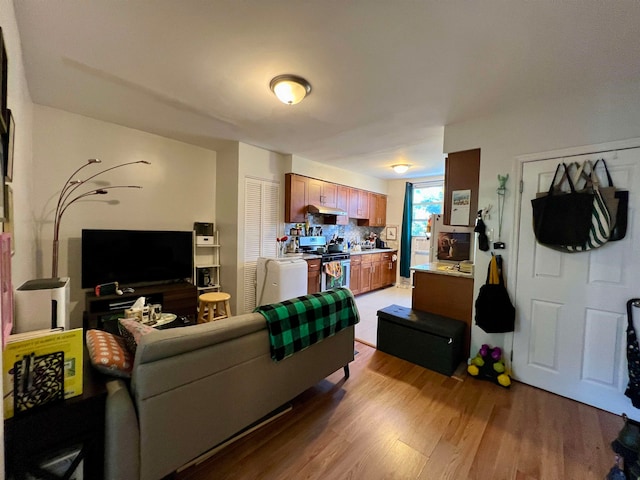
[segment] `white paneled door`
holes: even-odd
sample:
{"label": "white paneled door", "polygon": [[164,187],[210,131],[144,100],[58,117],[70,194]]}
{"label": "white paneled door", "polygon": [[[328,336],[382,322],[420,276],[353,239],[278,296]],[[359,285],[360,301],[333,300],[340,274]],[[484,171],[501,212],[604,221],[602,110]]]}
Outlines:
{"label": "white paneled door", "polygon": [[[634,409],[624,393],[628,381],[626,358],[626,303],[629,298],[640,297],[640,249],[637,217],[640,194],[640,147],[596,154],[527,162],[522,164],[523,191],[521,199],[516,293],[517,317],[512,364],[514,377],[523,382],[617,414],[625,412],[632,418],[640,418],[640,410]],[[605,157],[616,187],[630,189],[628,234],[622,241],[610,242],[592,252],[562,253],[537,244],[533,233],[531,200],[541,191],[547,191],[558,163],[589,160],[594,161]],[[640,327],[640,321],[635,320],[636,328]],[[607,177],[600,171],[601,180]]]}

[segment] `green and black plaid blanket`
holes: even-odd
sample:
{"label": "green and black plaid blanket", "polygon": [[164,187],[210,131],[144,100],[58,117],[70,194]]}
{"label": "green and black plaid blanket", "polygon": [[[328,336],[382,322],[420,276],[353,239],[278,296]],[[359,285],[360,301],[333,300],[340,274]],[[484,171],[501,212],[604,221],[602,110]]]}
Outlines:
{"label": "green and black plaid blanket", "polygon": [[347,288],[341,287],[323,292],[298,297],[278,303],[266,305],[256,308],[255,312],[259,312],[266,318],[269,330],[271,346],[271,356],[274,361],[279,361],[328,337],[349,326],[357,324],[359,320],[359,315],[352,292]]}

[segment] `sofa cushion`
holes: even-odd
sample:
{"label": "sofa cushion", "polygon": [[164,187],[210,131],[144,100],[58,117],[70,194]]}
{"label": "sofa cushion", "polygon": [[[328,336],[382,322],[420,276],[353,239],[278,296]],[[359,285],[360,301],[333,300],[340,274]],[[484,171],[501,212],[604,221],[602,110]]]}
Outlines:
{"label": "sofa cushion", "polygon": [[118,320],[118,324],[120,335],[124,338],[127,348],[134,356],[141,337],[154,331],[153,327],[143,324],[135,319],[129,318],[121,318]]}
{"label": "sofa cushion", "polygon": [[133,365],[133,357],[126,347],[125,341],[123,338],[101,330],[94,329],[86,331],[86,340],[87,348],[92,365],[98,370],[106,374],[124,378],[130,378]]}

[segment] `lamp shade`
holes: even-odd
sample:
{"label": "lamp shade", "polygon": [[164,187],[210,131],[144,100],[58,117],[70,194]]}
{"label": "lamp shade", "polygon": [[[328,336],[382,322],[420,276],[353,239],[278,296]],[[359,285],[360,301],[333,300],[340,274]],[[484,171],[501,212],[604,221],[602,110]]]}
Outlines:
{"label": "lamp shade", "polygon": [[311,86],[305,79],[292,75],[281,75],[274,78],[270,83],[270,87],[278,99],[283,103],[291,105],[297,104],[305,98],[311,91]]}
{"label": "lamp shade", "polygon": [[409,169],[409,165],[405,164],[396,164],[391,167],[396,173],[400,174],[404,173]]}

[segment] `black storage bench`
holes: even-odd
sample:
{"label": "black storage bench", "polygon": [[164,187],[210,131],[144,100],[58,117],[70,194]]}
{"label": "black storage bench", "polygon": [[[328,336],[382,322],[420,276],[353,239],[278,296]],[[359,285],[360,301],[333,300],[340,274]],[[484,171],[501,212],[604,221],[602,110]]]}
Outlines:
{"label": "black storage bench", "polygon": [[465,330],[466,326],[464,322],[434,314],[415,310],[393,304],[378,311],[377,349],[448,376],[452,375],[462,360]]}

